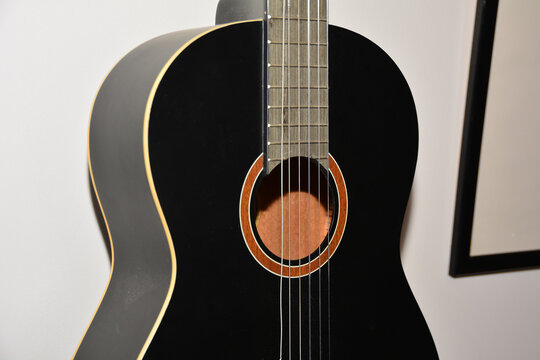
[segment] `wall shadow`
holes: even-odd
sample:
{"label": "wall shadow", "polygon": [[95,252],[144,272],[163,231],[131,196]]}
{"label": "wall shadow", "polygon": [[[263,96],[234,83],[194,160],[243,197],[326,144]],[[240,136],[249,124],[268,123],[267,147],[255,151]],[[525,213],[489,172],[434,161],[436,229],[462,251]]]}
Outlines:
{"label": "wall shadow", "polygon": [[103,241],[106,247],[109,259],[109,262],[112,262],[112,251],[110,241],[108,234],[107,228],[97,197],[93,187],[92,182],[91,176],[89,170],[87,170],[88,180],[88,188],[90,192],[92,200],[93,207],[97,222],[101,232],[102,237],[102,241]]}
{"label": "wall shadow", "polygon": [[413,185],[410,193],[409,198],[405,212],[403,221],[402,225],[400,241],[400,254],[402,253],[405,247],[405,239],[407,236],[408,232],[408,228],[410,216],[411,209],[413,205],[414,201],[415,186]]}

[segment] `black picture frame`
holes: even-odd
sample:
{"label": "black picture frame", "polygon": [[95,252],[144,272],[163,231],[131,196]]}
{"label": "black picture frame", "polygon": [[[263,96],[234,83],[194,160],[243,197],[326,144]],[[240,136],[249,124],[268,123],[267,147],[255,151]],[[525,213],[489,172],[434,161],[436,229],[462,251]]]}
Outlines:
{"label": "black picture frame", "polygon": [[478,0],[477,4],[474,33],[465,114],[458,182],[449,274],[454,277],[524,269],[540,267],[540,250],[495,254],[491,255],[471,256],[470,252],[476,192],[486,105],[498,7],[499,0]]}

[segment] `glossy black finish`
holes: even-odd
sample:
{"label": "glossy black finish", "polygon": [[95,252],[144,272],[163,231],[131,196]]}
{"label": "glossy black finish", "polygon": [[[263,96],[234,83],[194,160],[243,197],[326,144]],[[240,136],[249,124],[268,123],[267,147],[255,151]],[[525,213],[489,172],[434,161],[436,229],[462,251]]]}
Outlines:
{"label": "glossy black finish", "polygon": [[[280,340],[279,311],[279,279],[261,267],[248,251],[240,231],[238,208],[241,188],[249,168],[262,151],[261,135],[264,111],[263,98],[262,22],[229,26],[206,35],[187,48],[172,65],[160,85],[152,108],[149,137],[150,160],[157,192],[174,241],[178,265],[178,276],[172,300],[145,358],[220,359],[278,359]],[[363,37],[336,27],[330,27],[330,150],[342,169],[349,196],[349,215],[344,237],[330,264],[331,359],[394,359],[406,357],[413,359],[438,359],[429,330],[409,288],[401,266],[399,248],[401,227],[415,168],[417,149],[417,128],[415,108],[409,88],[397,67],[381,49]],[[328,359],[327,266],[312,277],[312,359]],[[284,300],[285,328],[283,358],[288,360],[288,280],[284,280]],[[321,272],[322,300],[322,358],[319,353],[318,312],[318,285]],[[308,318],[308,280],[302,280],[304,320]],[[303,326],[303,358],[308,359],[308,331],[306,322]],[[292,334],[297,334],[297,305],[291,308],[293,321]],[[298,359],[298,342],[293,335],[293,359]],[[292,305],[298,301],[298,295],[292,291]],[[294,290],[298,285],[296,280],[291,283]]]}
{"label": "glossy black finish", "polygon": [[477,5],[475,26],[464,125],[454,222],[454,227],[450,267],[449,274],[454,277],[540,267],[540,251],[527,251],[478,256],[471,256],[470,253],[478,172],[480,160],[484,120],[488,89],[498,7],[499,0],[478,0]]}

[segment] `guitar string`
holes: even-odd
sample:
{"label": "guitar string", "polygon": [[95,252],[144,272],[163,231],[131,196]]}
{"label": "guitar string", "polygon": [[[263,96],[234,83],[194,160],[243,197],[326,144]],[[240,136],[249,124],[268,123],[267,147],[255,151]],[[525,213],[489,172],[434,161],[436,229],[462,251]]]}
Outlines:
{"label": "guitar string", "polygon": [[[301,203],[300,199],[301,191],[301,148],[300,141],[298,141],[298,256],[300,260],[301,254]],[[299,326],[299,359],[302,360],[302,292],[301,283],[302,279],[299,273],[298,280],[298,290]],[[300,68],[301,48],[299,45],[297,48],[297,86],[297,98],[300,106],[301,96],[301,72]],[[301,38],[301,0],[297,0],[298,13],[297,30],[297,42],[300,43],[302,39]],[[298,137],[300,140],[301,134],[301,111],[297,110],[298,132]]]}
{"label": "guitar string", "polygon": [[290,119],[291,97],[290,90],[291,92],[290,63],[290,15],[291,7],[290,0],[288,0],[287,17],[288,15],[287,24],[288,31],[287,38],[287,85],[288,109],[287,113],[288,119],[288,144],[287,148],[288,158],[288,210],[288,252],[289,256],[288,269],[289,294],[288,299],[288,315],[289,325],[288,329],[289,339],[289,360],[292,359],[292,337],[291,326],[292,322],[291,311],[291,285],[292,287],[291,278],[291,184],[290,173],[291,167],[290,154],[291,145],[290,141],[291,135]]}
{"label": "guitar string", "polygon": [[[307,99],[308,125],[308,135],[307,140],[308,158],[307,156],[308,165],[307,169],[308,173],[308,198],[310,200],[311,192],[311,169],[310,165],[311,157],[311,143],[310,145],[311,134],[311,59],[311,0],[307,0],[307,5],[307,94],[308,101]],[[309,325],[308,338],[308,348],[309,360],[312,360],[312,338],[311,334],[312,322],[311,316],[312,318],[311,285],[311,203],[308,199],[308,279],[308,321]]]}
{"label": "guitar string", "polygon": [[[320,168],[321,150],[321,138],[320,134],[321,112],[320,108],[321,104],[321,100],[320,95],[321,95],[320,70],[320,0],[318,0],[317,3],[317,104],[318,108],[317,113],[317,117],[318,157],[319,158],[317,170],[318,204],[318,232],[317,241],[320,241],[321,230],[320,223],[321,216],[320,212],[321,202]],[[319,357],[322,358],[322,324],[321,285],[321,247],[319,243],[318,250],[318,303],[318,313],[319,319],[318,323],[319,333]]]}
{"label": "guitar string", "polygon": [[[284,45],[281,46],[282,52],[281,90],[281,132],[280,147],[281,155],[280,178],[281,204],[281,245],[280,258],[281,262],[280,271],[280,359],[283,359],[283,335],[284,331],[283,326],[283,265],[284,229],[284,190],[283,173],[284,169],[283,165],[284,157],[284,124],[285,110],[284,103],[285,99],[284,88],[285,56]],[[282,44],[285,44],[285,21],[282,21]],[[283,13],[282,19],[285,19],[285,1],[283,1],[282,8]]]}
{"label": "guitar string", "polygon": [[[326,170],[327,186],[327,200],[326,204],[328,212],[327,213],[327,225],[328,229],[327,238],[328,239],[327,246],[327,313],[327,336],[328,340],[327,344],[328,360],[330,360],[331,354],[331,301],[330,294],[331,288],[330,265],[330,227],[331,223],[330,212],[330,177],[329,154],[330,150],[329,146],[330,142],[330,114],[327,110],[326,120],[327,124],[326,129],[327,129],[328,151],[327,158],[328,156],[328,166]],[[329,1],[325,1],[326,11],[325,17],[326,21],[325,26],[326,43],[329,44]],[[327,71],[327,101],[329,106],[330,92],[329,76]],[[326,47],[327,51],[325,53],[325,57],[327,68],[330,69],[329,58],[329,47]]]}

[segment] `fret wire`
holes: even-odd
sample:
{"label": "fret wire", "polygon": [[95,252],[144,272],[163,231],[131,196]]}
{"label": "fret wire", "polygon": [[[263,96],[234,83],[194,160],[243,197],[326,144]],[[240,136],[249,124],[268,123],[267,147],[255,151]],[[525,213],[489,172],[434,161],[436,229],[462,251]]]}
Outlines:
{"label": "fret wire", "polygon": [[[292,106],[287,106],[288,108],[295,109],[327,109],[328,107],[327,105],[323,106],[296,106],[290,105]],[[282,110],[283,108],[283,106],[278,105],[276,106],[270,105],[269,104],[268,109],[273,110],[277,109]]]}
{"label": "fret wire", "polygon": [[318,89],[322,90],[327,89],[329,88],[326,86],[308,86],[290,86],[282,85],[284,86],[272,85],[268,85],[268,89],[285,89],[283,88],[291,89],[295,89],[293,90],[300,89]]}
{"label": "fret wire", "polygon": [[268,124],[268,127],[280,127],[284,126],[295,127],[301,126],[299,127],[317,126],[322,126],[320,127],[328,126],[328,124],[323,123],[317,124],[313,124],[313,123],[308,125],[308,124],[289,123],[285,123],[287,124]]}
{"label": "fret wire", "polygon": [[278,41],[268,40],[268,44],[271,45],[294,45],[309,46],[307,45],[316,46],[328,46],[328,44],[327,43],[323,43],[311,42],[310,43],[306,42],[287,42],[283,43],[282,41]]}
{"label": "fret wire", "polygon": [[[328,68],[328,65],[287,65],[287,64],[284,66],[291,68],[319,68],[321,69]],[[280,64],[268,64],[268,67],[272,67],[273,68],[278,67],[280,68],[284,65]]]}
{"label": "fret wire", "polygon": [[[315,146],[319,144],[328,144],[328,140],[322,140],[318,141],[314,140],[292,140],[288,139],[287,142],[294,145],[301,144],[311,144]],[[280,145],[281,147],[281,141],[270,141],[266,144],[270,146],[275,146]],[[285,144],[285,146],[291,146],[286,144]]]}
{"label": "fret wire", "polygon": [[[294,18],[290,20],[293,21],[311,21],[315,22],[319,20],[322,23],[326,22],[328,20],[324,19],[316,19],[310,18],[310,19],[302,17],[299,18],[297,17]],[[277,16],[270,16],[269,19],[272,20],[272,19],[279,20],[287,20],[289,19]]]}

